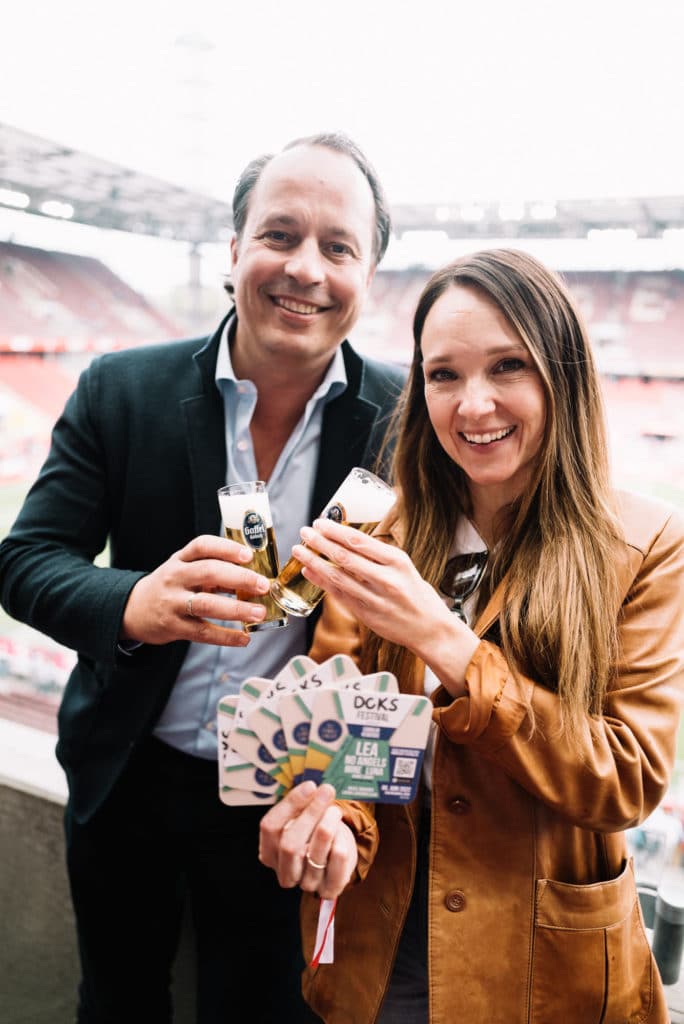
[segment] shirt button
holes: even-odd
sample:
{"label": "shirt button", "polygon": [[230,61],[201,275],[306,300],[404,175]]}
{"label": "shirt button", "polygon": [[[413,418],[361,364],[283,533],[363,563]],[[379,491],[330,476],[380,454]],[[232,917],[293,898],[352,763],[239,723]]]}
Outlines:
{"label": "shirt button", "polygon": [[221,675],[220,680],[223,684],[229,682],[230,678],[230,673],[224,671]]}
{"label": "shirt button", "polygon": [[247,451],[249,446],[247,441],[243,439],[238,441],[236,445],[237,449],[241,452]]}
{"label": "shirt button", "polygon": [[464,893],[460,890],[453,890],[448,893],[445,899],[446,908],[450,911],[456,913],[465,909],[466,901]]}
{"label": "shirt button", "polygon": [[459,815],[469,814],[471,808],[470,801],[463,797],[456,797],[449,803],[449,810],[453,813]]}

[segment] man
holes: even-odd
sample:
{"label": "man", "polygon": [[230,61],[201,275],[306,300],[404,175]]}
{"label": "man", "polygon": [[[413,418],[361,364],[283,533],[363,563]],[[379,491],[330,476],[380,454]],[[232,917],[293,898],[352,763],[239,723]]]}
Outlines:
{"label": "man", "polygon": [[[247,635],[238,626],[263,617],[263,609],[247,599],[267,591],[267,580],[246,568],[249,551],[221,536],[216,489],[228,481],[267,480],[277,541],[286,558],[301,526],[311,521],[353,465],[373,463],[404,376],[398,370],[361,360],[343,340],[356,320],[389,237],[389,217],[381,186],[363,154],[345,136],[323,135],[295,141],[276,156],[257,159],[242,173],[233,198],[235,236],[231,248],[235,308],[212,337],[104,355],[86,369],[54,430],[51,452],[10,534],[0,547],[0,594],[5,610],[79,652],[60,710],[57,754],[67,774],[70,795],[66,815],[67,858],[82,963],[79,1024],[154,1024],[171,1020],[170,975],[186,893],[190,901],[197,940],[198,1024],[308,1021],[313,1019],[301,998],[298,892],[282,890],[257,858],[259,809],[224,807],[217,796],[216,701],[251,675],[272,677],[292,655],[307,650],[313,621],[292,619],[286,629]],[[95,567],[92,561],[109,541],[111,568]]]}

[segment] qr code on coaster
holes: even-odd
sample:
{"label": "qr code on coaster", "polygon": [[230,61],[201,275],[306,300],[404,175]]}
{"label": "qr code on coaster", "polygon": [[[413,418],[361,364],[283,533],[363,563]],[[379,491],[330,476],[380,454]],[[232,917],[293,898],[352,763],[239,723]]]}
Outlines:
{"label": "qr code on coaster", "polygon": [[415,758],[399,757],[396,760],[394,770],[394,778],[411,779],[415,777],[417,762]]}

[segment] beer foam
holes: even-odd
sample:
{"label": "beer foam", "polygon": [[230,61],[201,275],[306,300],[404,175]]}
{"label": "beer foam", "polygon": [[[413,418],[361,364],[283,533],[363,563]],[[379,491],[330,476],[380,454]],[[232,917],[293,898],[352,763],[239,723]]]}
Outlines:
{"label": "beer foam", "polygon": [[272,519],[267,492],[253,492],[255,493],[230,495],[218,494],[219,502],[223,523],[226,528],[241,531],[245,514],[250,511],[255,511],[261,516],[267,529],[272,527]]}
{"label": "beer foam", "polygon": [[355,524],[377,523],[383,518],[395,502],[395,496],[393,490],[377,485],[372,478],[365,478],[352,474],[344,481],[327,507],[337,503],[341,504],[344,508],[346,521]]}

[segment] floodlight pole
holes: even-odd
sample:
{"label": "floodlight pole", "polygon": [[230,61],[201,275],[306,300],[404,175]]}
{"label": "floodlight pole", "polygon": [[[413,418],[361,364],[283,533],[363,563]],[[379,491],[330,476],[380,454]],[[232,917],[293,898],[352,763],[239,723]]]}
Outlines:
{"label": "floodlight pole", "polygon": [[201,315],[201,268],[202,256],[200,244],[194,241],[189,245],[189,276],[188,281],[189,303],[189,311],[193,325],[199,323]]}

